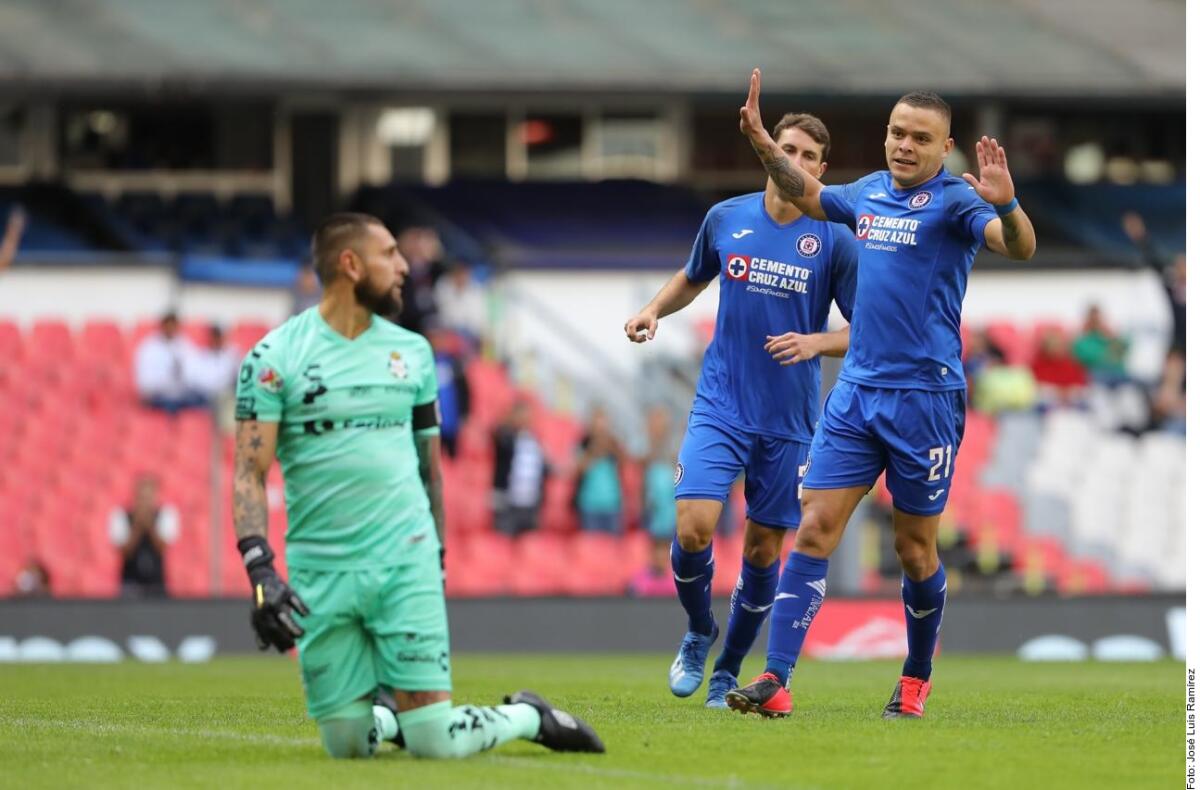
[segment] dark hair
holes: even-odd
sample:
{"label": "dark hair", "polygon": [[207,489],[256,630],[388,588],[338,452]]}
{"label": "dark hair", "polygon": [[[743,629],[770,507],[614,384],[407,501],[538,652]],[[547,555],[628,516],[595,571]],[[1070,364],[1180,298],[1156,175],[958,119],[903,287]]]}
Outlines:
{"label": "dark hair", "polygon": [[798,128],[807,133],[815,141],[822,146],[821,162],[827,161],[831,148],[831,138],[826,126],[818,117],[807,113],[788,113],[781,118],[774,128],[773,137],[777,143],[784,130],[791,128]]}
{"label": "dark hair", "polygon": [[933,110],[945,117],[949,129],[952,115],[950,106],[944,99],[934,92],[925,90],[919,90],[905,94],[895,104],[906,104],[913,107]]}
{"label": "dark hair", "polygon": [[311,250],[313,266],[322,284],[329,285],[335,277],[337,258],[343,250],[353,245],[367,228],[372,225],[383,225],[382,221],[369,214],[353,212],[339,212],[324,218],[318,225],[312,237]]}

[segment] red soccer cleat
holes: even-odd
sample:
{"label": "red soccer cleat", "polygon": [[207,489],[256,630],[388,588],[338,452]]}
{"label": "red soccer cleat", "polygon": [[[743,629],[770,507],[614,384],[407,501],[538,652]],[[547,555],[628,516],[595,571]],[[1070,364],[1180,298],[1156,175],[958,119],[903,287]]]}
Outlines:
{"label": "red soccer cleat", "polygon": [[922,718],[924,713],[924,704],[931,691],[931,681],[926,681],[916,677],[902,676],[896,686],[891,699],[884,708],[882,716],[885,719],[908,718]]}
{"label": "red soccer cleat", "polygon": [[744,714],[750,712],[756,713],[766,718],[783,718],[791,715],[793,708],[790,692],[773,673],[763,673],[746,686],[729,691],[725,697],[726,704],[732,709]]}

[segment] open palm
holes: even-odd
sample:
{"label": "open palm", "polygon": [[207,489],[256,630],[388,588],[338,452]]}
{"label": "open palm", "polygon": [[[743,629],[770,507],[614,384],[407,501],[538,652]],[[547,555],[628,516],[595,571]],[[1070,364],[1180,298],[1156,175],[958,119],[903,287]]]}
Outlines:
{"label": "open palm", "polygon": [[976,145],[976,152],[979,165],[979,178],[968,172],[963,174],[963,178],[976,192],[984,200],[994,205],[1003,205],[1009,203],[1015,196],[1015,188],[1007,164],[1005,152],[995,139],[984,136]]}

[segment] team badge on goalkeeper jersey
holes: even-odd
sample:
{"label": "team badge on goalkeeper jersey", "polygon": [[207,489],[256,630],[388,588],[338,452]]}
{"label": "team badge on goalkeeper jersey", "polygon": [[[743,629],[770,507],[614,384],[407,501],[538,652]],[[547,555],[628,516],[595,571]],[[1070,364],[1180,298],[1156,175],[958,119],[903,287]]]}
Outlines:
{"label": "team badge on goalkeeper jersey", "polygon": [[400,379],[406,379],[408,374],[407,367],[401,354],[397,351],[392,351],[389,356],[389,370],[392,375]]}
{"label": "team badge on goalkeeper jersey", "polygon": [[261,388],[271,393],[278,393],[283,389],[284,383],[283,377],[279,372],[268,366],[264,366],[261,371],[258,378],[258,383]]}

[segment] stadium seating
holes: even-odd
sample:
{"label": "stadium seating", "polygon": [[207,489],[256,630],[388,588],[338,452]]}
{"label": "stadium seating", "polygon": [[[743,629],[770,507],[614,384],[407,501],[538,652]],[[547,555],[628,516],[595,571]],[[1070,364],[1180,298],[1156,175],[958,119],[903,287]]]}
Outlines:
{"label": "stadium seating", "polygon": [[[217,435],[207,412],[187,412],[173,418],[137,405],[130,367],[136,344],[157,325],[150,319],[128,326],[98,319],[74,328],[58,320],[42,320],[25,327],[0,319],[0,595],[10,592],[15,572],[33,557],[49,565],[54,595],[107,596],[117,594],[118,561],[107,537],[108,513],[127,500],[133,480],[142,469],[159,472],[164,499],[181,511],[181,535],[167,550],[167,589],[176,596],[244,595],[246,582],[231,538],[232,437]],[[1054,589],[1073,594],[1179,588],[1183,583],[1183,439],[1155,432],[1136,438],[1106,430],[1097,414],[1079,409],[988,416],[970,412],[944,522],[949,536],[958,535],[981,567],[1011,567],[1025,590]],[[620,595],[649,561],[650,540],[640,528],[640,473],[632,464],[620,470],[626,501],[622,535],[581,534],[572,504],[574,481],[559,474],[548,479],[541,530],[513,539],[491,531],[492,431],[519,395],[502,365],[475,359],[466,371],[475,396],[471,419],[461,428],[459,457],[444,459],[448,540],[447,587],[450,596]],[[576,420],[546,408],[535,395],[525,394],[533,406],[534,428],[555,468],[570,469],[583,429]],[[736,485],[727,508],[732,534],[716,536],[714,593],[727,595],[737,582],[745,501]],[[278,467],[268,481],[270,538],[280,546],[287,525]],[[268,331],[266,324],[242,321],[230,330],[233,345],[246,350]],[[997,337],[1035,337],[1046,328],[994,327]],[[201,340],[207,325],[189,321],[184,331]],[[886,486],[878,485],[874,495],[888,504]],[[211,477],[215,453],[219,478]]]}

